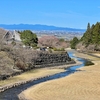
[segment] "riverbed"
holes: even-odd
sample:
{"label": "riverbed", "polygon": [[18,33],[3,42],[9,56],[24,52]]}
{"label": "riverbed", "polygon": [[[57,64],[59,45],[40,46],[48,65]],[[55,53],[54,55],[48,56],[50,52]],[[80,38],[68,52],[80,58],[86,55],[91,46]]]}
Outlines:
{"label": "riverbed", "polygon": [[56,79],[64,77],[69,75],[70,74],[71,74],[77,71],[77,69],[84,66],[85,60],[85,59],[75,57],[75,55],[74,57],[72,52],[68,52],[70,57],[76,59],[81,62],[82,62],[82,64],[69,67],[70,68],[64,69],[67,71],[59,73],[51,76],[50,77],[46,77],[35,81],[30,82],[26,84],[21,85],[17,87],[9,89],[1,93],[0,94],[0,100],[19,100],[18,97],[18,96],[21,92],[34,85],[39,84],[43,82]]}

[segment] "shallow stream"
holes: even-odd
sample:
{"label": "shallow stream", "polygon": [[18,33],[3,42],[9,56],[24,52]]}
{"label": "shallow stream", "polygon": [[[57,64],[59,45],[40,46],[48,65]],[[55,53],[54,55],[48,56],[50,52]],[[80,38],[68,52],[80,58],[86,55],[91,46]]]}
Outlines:
{"label": "shallow stream", "polygon": [[61,78],[69,75],[70,74],[74,73],[74,71],[75,73],[77,69],[84,66],[85,60],[85,59],[75,57],[75,56],[72,55],[75,53],[71,52],[68,52],[68,53],[71,58],[75,58],[79,61],[83,63],[79,65],[71,66],[70,68],[64,69],[67,71],[59,73],[46,78],[41,79],[27,83],[23,85],[18,86],[14,88],[9,89],[1,93],[0,94],[0,100],[20,100],[18,98],[18,94],[22,93],[21,92],[34,85],[39,84],[43,82],[55,79]]}

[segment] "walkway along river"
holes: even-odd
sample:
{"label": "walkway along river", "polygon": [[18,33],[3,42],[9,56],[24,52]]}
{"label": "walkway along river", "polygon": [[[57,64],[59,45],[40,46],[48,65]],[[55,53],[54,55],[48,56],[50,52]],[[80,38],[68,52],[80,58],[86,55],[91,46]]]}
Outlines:
{"label": "walkway along river", "polygon": [[67,71],[59,73],[51,76],[49,77],[44,78],[36,80],[37,81],[34,81],[21,85],[14,88],[9,89],[1,93],[0,94],[0,100],[20,100],[18,98],[18,94],[22,93],[21,92],[34,85],[39,84],[43,82],[55,79],[67,76],[72,73],[76,72],[76,69],[84,66],[85,60],[85,59],[75,57],[75,55],[74,57],[72,52],[68,52],[70,57],[73,58],[77,58],[78,62],[79,61],[83,63],[80,65],[71,66],[70,68],[64,69]]}

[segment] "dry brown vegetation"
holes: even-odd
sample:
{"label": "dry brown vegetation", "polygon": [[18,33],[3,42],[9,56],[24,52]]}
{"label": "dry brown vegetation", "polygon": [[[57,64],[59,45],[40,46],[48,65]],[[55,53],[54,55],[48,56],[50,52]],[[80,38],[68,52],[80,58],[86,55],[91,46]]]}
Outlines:
{"label": "dry brown vegetation", "polygon": [[56,48],[65,48],[69,46],[69,44],[68,43],[64,41],[60,41],[60,39],[59,39],[54,36],[44,36],[40,38],[39,39],[39,43],[38,41],[39,45],[38,43],[39,46],[44,46]]}
{"label": "dry brown vegetation", "polygon": [[80,51],[80,52],[100,52],[100,51],[99,51],[100,47],[99,44],[97,49],[96,46],[97,45],[91,44],[87,47],[81,42],[77,44],[76,49]]}
{"label": "dry brown vegetation", "polygon": [[[1,69],[0,74],[0,79],[6,79],[8,77],[13,76],[17,74],[21,74],[20,73],[34,68],[35,66],[35,61],[40,62],[38,65],[42,63],[41,62],[44,64],[48,64],[48,63],[52,65],[52,64],[54,65],[55,63],[59,63],[59,65],[62,61],[62,64],[64,59],[65,63],[64,61],[65,64],[68,59],[72,60],[67,56],[69,55],[66,55],[62,56],[62,60],[60,60],[60,55],[61,57],[60,53],[59,56],[57,53],[53,58],[53,54],[49,55],[49,51],[44,51],[46,52],[40,51],[39,51],[32,49],[28,47],[27,48],[23,48],[22,45],[23,45],[22,42],[20,42],[10,39],[12,40],[8,40],[11,42],[7,43],[7,40],[4,39],[4,37],[7,32],[7,30],[1,29],[0,30],[0,41],[1,39],[0,46],[0,71]],[[46,36],[40,40],[43,42],[38,42],[41,44],[42,43],[43,46],[56,47],[60,48],[62,47],[66,47],[66,43],[65,41],[61,41],[55,37],[53,36],[47,37],[49,36]],[[45,57],[41,57],[40,59],[40,56],[41,54],[46,55]],[[38,61],[36,60],[39,59]],[[52,61],[55,60],[54,62]],[[9,37],[9,35],[7,36]],[[10,37],[11,39],[11,35]],[[62,48],[61,50],[63,50]],[[58,57],[56,56],[58,55]],[[44,65],[43,67],[45,67]],[[51,57],[48,57],[49,56]],[[46,62],[47,61],[49,62]]]}
{"label": "dry brown vegetation", "polygon": [[1,51],[0,54],[0,73],[1,75],[7,73],[8,74],[12,72],[13,70],[13,60],[9,58],[8,54],[5,52]]}
{"label": "dry brown vegetation", "polygon": [[8,31],[1,28],[0,29],[0,40],[3,39],[3,38],[6,33]]}
{"label": "dry brown vegetation", "polygon": [[4,76],[6,80],[6,76],[8,75],[11,75],[18,72],[21,73],[19,72],[24,71],[30,69],[34,67],[33,64],[34,64],[33,59],[37,59],[36,58],[38,54],[38,52],[34,51],[35,50],[21,48],[17,48],[12,45],[6,45],[2,44],[4,45],[0,46],[0,75],[3,75],[1,76],[0,77],[1,80]]}
{"label": "dry brown vegetation", "polygon": [[[60,53],[58,54],[56,54],[52,53],[52,54],[47,51],[43,52],[44,51],[37,51],[32,49],[18,48],[15,47],[11,45],[10,46],[8,45],[3,45],[1,50],[0,51],[1,54],[4,54],[5,58],[3,59],[2,55],[0,55],[1,60],[0,61],[2,61],[0,66],[1,70],[4,70],[4,71],[1,72],[3,73],[0,73],[1,76],[3,74],[6,80],[6,76],[4,75],[8,75],[8,71],[8,70],[6,70],[4,69],[9,69],[9,71],[9,73],[10,71],[9,76],[13,74],[13,75],[17,75],[13,73],[18,73],[18,74],[22,72],[23,70],[23,72],[34,68],[35,67],[37,66],[35,65],[39,63],[41,66],[41,64],[45,65],[43,64],[49,64],[51,63],[51,65],[50,66],[52,65],[52,62],[50,62],[51,61],[53,61],[53,59],[56,60],[53,62],[57,63],[59,63],[61,65],[60,63],[64,64],[63,63],[63,62],[66,63],[66,61],[70,60],[68,61],[72,61],[71,60],[68,56],[66,52],[63,53],[66,53],[61,55]],[[63,59],[61,60],[60,57],[63,57]],[[42,67],[47,67],[45,66],[49,67],[46,65]],[[62,62],[60,62],[63,60],[64,58],[64,61]],[[49,60],[50,58],[51,60],[49,61]],[[1,80],[2,78],[2,77],[0,78]],[[48,62],[46,62],[47,60]],[[9,64],[10,62],[10,66]],[[54,63],[53,64],[54,67]],[[5,73],[3,72],[5,71]],[[53,56],[54,54],[54,57]],[[54,58],[55,57],[55,59]]]}

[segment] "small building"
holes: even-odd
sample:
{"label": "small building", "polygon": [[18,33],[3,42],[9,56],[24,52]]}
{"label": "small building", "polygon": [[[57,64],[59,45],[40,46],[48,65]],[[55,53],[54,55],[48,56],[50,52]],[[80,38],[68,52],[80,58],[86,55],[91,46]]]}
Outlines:
{"label": "small building", "polygon": [[17,42],[21,42],[20,35],[19,33],[14,30],[15,31],[7,31],[3,37],[2,40],[4,42],[6,42],[6,44],[9,44],[13,42],[13,41]]}

